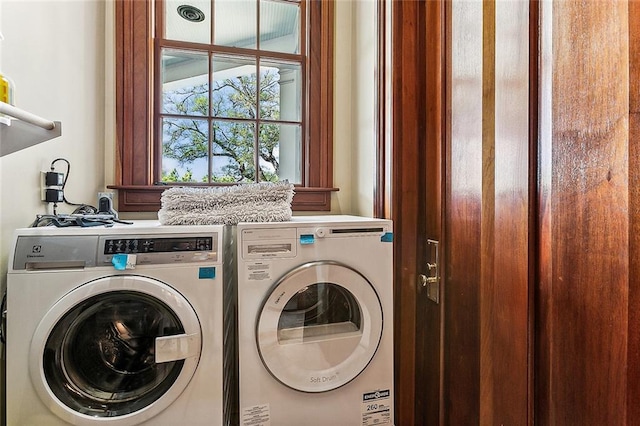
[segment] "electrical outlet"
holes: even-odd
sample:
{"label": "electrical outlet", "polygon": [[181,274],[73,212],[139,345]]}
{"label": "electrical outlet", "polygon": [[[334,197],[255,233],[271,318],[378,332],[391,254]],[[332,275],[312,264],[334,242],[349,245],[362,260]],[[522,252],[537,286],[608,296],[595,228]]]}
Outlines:
{"label": "electrical outlet", "polygon": [[44,171],[40,173],[40,187],[41,201],[46,202],[46,171],[45,173]]}
{"label": "electrical outlet", "polygon": [[100,205],[100,199],[103,198],[109,198],[111,201],[111,205],[113,205],[114,197],[114,193],[112,192],[98,192],[97,195],[97,202],[96,206],[99,207]]}

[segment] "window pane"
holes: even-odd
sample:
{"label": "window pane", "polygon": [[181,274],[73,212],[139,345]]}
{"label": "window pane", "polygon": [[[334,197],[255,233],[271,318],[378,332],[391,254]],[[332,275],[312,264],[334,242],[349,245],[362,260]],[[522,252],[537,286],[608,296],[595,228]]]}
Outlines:
{"label": "window pane", "polygon": [[300,54],[300,6],[296,3],[288,3],[280,1],[276,1],[260,0],[260,50],[296,54]]}
{"label": "window pane", "polygon": [[215,0],[215,9],[214,44],[223,46],[252,49],[256,49],[257,45],[257,19],[256,0]]}
{"label": "window pane", "polygon": [[207,120],[164,118],[163,122],[162,167],[162,182],[207,182],[208,170],[208,127]]}
{"label": "window pane", "polygon": [[213,60],[212,103],[212,116],[217,117],[256,119],[257,86],[256,65],[255,59],[242,57],[223,55],[214,55]]}
{"label": "window pane", "polygon": [[212,134],[213,138],[212,171],[212,182],[255,182],[255,125],[251,123],[231,121],[223,121],[215,120],[213,124]]}
{"label": "window pane", "polygon": [[260,68],[261,81],[260,112],[260,118],[266,120],[301,121],[302,111],[302,78],[301,65],[298,63],[292,63],[269,61],[261,61]]}
{"label": "window pane", "polygon": [[300,125],[280,124],[272,123],[260,125],[259,146],[260,181],[278,181],[287,180],[291,183],[297,184],[301,184],[302,144],[302,133]]}
{"label": "window pane", "polygon": [[207,115],[208,107],[208,55],[204,53],[197,53],[163,49],[162,54],[162,112],[170,114]]}
{"label": "window pane", "polygon": [[186,2],[183,0],[165,0],[165,20],[166,24],[165,35],[166,39],[173,40],[209,44],[211,31],[211,4],[210,0],[190,0]]}

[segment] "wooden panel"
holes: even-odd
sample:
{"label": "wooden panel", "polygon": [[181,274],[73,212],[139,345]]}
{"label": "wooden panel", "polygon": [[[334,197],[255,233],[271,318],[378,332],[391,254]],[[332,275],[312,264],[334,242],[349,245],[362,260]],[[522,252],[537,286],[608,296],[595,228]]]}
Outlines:
{"label": "wooden panel", "polygon": [[479,361],[480,339],[479,308],[479,291],[481,240],[482,174],[483,64],[482,60],[483,42],[483,2],[452,1],[447,21],[450,54],[448,66],[448,103],[450,112],[446,154],[445,233],[445,262],[442,302],[445,306],[444,318],[445,328],[444,332],[443,411],[445,424],[458,425],[477,424],[480,417],[480,376]]}
{"label": "wooden panel", "polygon": [[589,2],[567,1],[544,5],[554,9],[543,11],[541,26],[543,33],[543,63],[552,54],[541,75],[543,100],[540,110],[550,112],[541,124],[541,225],[540,280],[538,294],[537,366],[536,375],[540,380],[537,391],[536,423],[554,425],[626,425],[627,333],[629,265],[628,142],[628,105],[629,99],[627,2]]}
{"label": "wooden panel", "polygon": [[629,120],[629,244],[629,308],[628,331],[628,374],[627,419],[640,419],[640,363],[640,218],[640,2],[630,1],[629,6],[629,59],[630,63],[629,72],[629,109],[630,113]]}
{"label": "wooden panel", "polygon": [[446,257],[444,306],[445,324],[444,335],[443,418],[444,424],[532,424],[529,364],[530,354],[530,287],[533,283],[529,266],[532,261],[529,236],[534,230],[530,220],[532,180],[537,176],[528,169],[533,163],[530,157],[531,147],[529,103],[530,89],[535,92],[536,84],[530,81],[529,55],[530,27],[529,2],[476,2],[453,1],[448,17],[450,47],[449,86],[450,124],[448,129],[445,234]]}
{"label": "wooden panel", "polygon": [[529,17],[528,2],[521,1],[513,2],[484,2],[483,155],[482,239],[480,298],[481,349],[480,357],[481,424],[524,425],[528,423],[528,415],[529,293],[529,235],[531,228],[529,221],[529,88]]}
{"label": "wooden panel", "polygon": [[[117,173],[118,183],[147,185],[150,176],[149,163],[147,159],[147,152],[149,145],[149,139],[147,135],[147,128],[149,121],[147,104],[148,100],[149,75],[146,71],[151,61],[150,51],[147,47],[147,41],[150,37],[149,9],[152,5],[145,1],[118,0],[115,5],[116,21],[116,73],[117,85],[116,89],[117,161],[118,168]],[[129,144],[131,140],[141,141],[138,145]]]}
{"label": "wooden panel", "polygon": [[[313,0],[308,2],[311,30],[309,37],[310,53],[313,57],[309,64],[309,78],[316,79],[322,83],[318,84],[311,84],[309,88],[309,104],[308,137],[314,142],[307,144],[308,151],[306,155],[308,160],[306,164],[308,169],[305,174],[305,185],[311,187],[333,187],[333,87],[334,59],[333,55],[334,47],[334,1],[323,1]],[[330,210],[330,201],[327,206],[324,210]]]}
{"label": "wooden panel", "polygon": [[[135,186],[113,185],[108,185],[107,188],[118,190],[118,210],[125,212],[133,212],[138,211],[143,212],[158,211],[161,207],[161,198],[162,192],[170,187],[169,185],[144,186],[140,185]],[[331,193],[340,189],[336,188],[318,188],[296,187],[292,205],[292,211],[330,211]]]}
{"label": "wooden panel", "polygon": [[[417,272],[428,276],[433,274],[426,266],[427,259],[423,253],[431,251],[425,247],[426,239],[434,239],[444,244],[441,231],[442,225],[442,154],[444,123],[443,109],[444,95],[444,34],[443,30],[444,2],[436,1],[424,2],[419,32],[425,41],[423,54],[424,60],[423,66],[424,114],[420,130],[424,136],[424,160],[422,171],[424,207],[424,216],[419,220],[424,229],[421,233],[420,255]],[[440,374],[442,359],[441,353],[442,311],[443,303],[437,304],[427,297],[426,289],[419,284],[417,297],[416,344],[416,425],[435,425],[439,423],[440,415],[441,376]]]}
{"label": "wooden panel", "polygon": [[418,33],[421,2],[393,1],[393,82],[393,142],[392,153],[394,166],[392,173],[392,218],[394,222],[394,298],[395,319],[394,323],[395,391],[395,425],[415,425],[415,392],[416,370],[415,350],[416,316],[416,289],[420,219],[424,208],[424,197],[420,191],[421,177],[420,145],[424,136],[418,129],[424,115],[421,93],[418,88],[422,81],[422,68],[418,65],[422,52]]}

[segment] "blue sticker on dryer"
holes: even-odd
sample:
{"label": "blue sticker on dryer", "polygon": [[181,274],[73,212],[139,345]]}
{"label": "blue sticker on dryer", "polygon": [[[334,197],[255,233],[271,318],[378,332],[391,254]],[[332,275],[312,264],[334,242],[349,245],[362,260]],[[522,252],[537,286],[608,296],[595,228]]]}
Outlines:
{"label": "blue sticker on dryer", "polygon": [[312,244],[315,242],[315,238],[313,234],[303,234],[301,235],[300,236],[300,244],[303,245],[307,245]]}
{"label": "blue sticker on dryer", "polygon": [[199,279],[214,279],[216,276],[216,268],[214,267],[200,267],[199,270]]}

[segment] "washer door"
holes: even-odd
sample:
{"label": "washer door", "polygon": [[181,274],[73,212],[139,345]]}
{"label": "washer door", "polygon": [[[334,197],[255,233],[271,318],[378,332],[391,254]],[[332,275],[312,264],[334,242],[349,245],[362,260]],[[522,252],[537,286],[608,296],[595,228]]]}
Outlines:
{"label": "washer door", "polygon": [[87,283],[63,296],[43,318],[32,339],[29,364],[32,382],[43,402],[59,417],[73,424],[100,424],[135,425],[152,417],[170,405],[187,386],[195,371],[200,357],[202,337],[198,318],[188,301],[174,289],[156,280],[140,276],[124,275],[101,278]]}
{"label": "washer door", "polygon": [[258,352],[266,368],[279,381],[290,388],[305,392],[325,392],[343,386],[359,375],[367,366],[375,354],[381,339],[383,323],[383,314],[381,304],[377,294],[369,281],[357,271],[336,262],[323,261],[305,264],[294,269],[275,284],[265,301],[258,317],[256,335]]}

